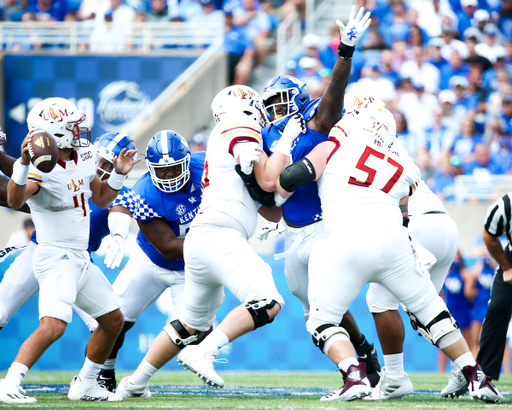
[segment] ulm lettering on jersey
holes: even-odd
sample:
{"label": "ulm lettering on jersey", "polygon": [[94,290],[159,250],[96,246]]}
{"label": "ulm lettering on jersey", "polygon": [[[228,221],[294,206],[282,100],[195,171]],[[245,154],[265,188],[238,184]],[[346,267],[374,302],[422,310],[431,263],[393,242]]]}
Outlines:
{"label": "ulm lettering on jersey", "polygon": [[183,215],[179,218],[179,222],[180,224],[184,224],[192,221],[196,215],[199,208],[197,207],[191,211]]}
{"label": "ulm lettering on jersey", "polygon": [[69,190],[73,190],[71,191],[76,192],[80,190],[80,187],[84,185],[84,180],[82,179],[80,179],[76,182],[72,179],[70,184],[67,184],[68,191]]}
{"label": "ulm lettering on jersey", "polygon": [[92,159],[92,155],[91,151],[87,151],[87,152],[80,154],[82,161],[84,161],[88,159]]}

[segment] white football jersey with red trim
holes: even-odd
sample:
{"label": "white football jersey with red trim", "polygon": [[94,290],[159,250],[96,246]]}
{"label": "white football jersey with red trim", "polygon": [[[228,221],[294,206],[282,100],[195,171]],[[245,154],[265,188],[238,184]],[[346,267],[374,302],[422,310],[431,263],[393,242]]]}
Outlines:
{"label": "white football jersey with red trim", "polygon": [[[232,218],[243,226],[247,233],[248,237],[252,236],[256,227],[258,210],[261,205],[250,197],[249,193],[242,180],[235,170],[237,162],[233,152],[235,144],[247,142],[256,143],[263,150],[261,129],[258,123],[250,118],[238,116],[223,118],[213,130],[208,141],[201,187],[203,191],[199,212],[191,226],[205,224],[212,225],[212,215],[224,214]],[[219,220],[219,226],[224,226]]]}
{"label": "white football jersey with red trim", "polygon": [[377,215],[379,219],[395,221],[402,225],[402,216],[398,206],[400,199],[410,194],[411,190],[416,188],[420,178],[420,171],[408,158],[393,150],[383,146],[380,141],[371,135],[370,130],[366,130],[364,123],[353,124],[349,132],[340,121],[329,134],[329,140],[335,143],[336,147],[330,156],[322,177],[318,180],[319,194],[321,199],[325,224],[328,230],[341,223],[343,225],[359,223],[373,215]]}
{"label": "white football jersey with red trim", "polygon": [[96,174],[94,146],[88,146],[74,151],[71,159],[66,162],[59,160],[53,170],[48,173],[42,173],[31,164],[29,171],[29,181],[36,182],[40,187],[38,193],[29,198],[27,202],[31,209],[31,213],[37,233],[37,243],[42,244],[47,244],[60,247],[87,250],[89,239],[90,210],[88,201],[92,194],[90,185]]}

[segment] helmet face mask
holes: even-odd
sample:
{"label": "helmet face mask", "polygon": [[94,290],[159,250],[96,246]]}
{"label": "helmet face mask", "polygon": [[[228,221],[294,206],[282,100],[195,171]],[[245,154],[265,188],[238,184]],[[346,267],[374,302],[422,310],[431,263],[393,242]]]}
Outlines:
{"label": "helmet face mask", "polygon": [[296,113],[303,113],[307,104],[310,100],[310,96],[306,84],[291,76],[283,75],[274,78],[268,82],[265,88],[263,96],[263,100],[269,122],[276,127],[282,132],[288,121],[291,116]]}
{"label": "helmet face mask", "polygon": [[149,170],[153,185],[163,192],[170,193],[179,191],[186,185],[190,178],[190,161],[191,155],[190,150],[186,141],[182,136],[172,130],[159,131],[149,142],[146,151],[145,162]]}
{"label": "helmet face mask", "polygon": [[255,121],[263,128],[268,125],[267,118],[260,95],[250,87],[243,85],[233,85],[221,90],[213,99],[211,107],[213,116],[216,123],[222,122],[223,118],[230,117],[237,114],[244,114],[251,118]]}
{"label": "helmet face mask", "polygon": [[89,146],[90,142],[90,128],[79,127],[86,117],[72,102],[63,98],[58,98],[54,97],[43,100],[34,106],[29,113],[27,117],[27,123],[29,130],[42,129],[51,134],[55,139],[59,149],[75,149]]}
{"label": "helmet face mask", "polygon": [[[110,175],[113,169],[113,161],[116,156],[118,156],[123,149],[130,150],[135,150],[136,146],[132,138],[127,135],[128,134],[113,132],[111,133],[106,133],[102,135],[94,142],[94,146],[96,149],[96,156],[97,174],[100,179],[103,180],[107,179]],[[137,158],[137,153],[133,158],[134,162]]]}

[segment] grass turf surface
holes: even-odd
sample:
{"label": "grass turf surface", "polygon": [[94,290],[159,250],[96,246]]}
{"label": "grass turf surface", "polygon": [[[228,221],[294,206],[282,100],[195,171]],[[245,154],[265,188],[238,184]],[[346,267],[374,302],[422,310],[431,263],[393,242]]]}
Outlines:
{"label": "grass turf surface", "polygon": [[[70,372],[29,372],[24,381],[27,394],[36,398],[39,403],[32,405],[23,405],[22,408],[62,409],[67,408],[93,408],[97,409],[116,408],[140,409],[145,408],[196,409],[334,409],[342,408],[363,409],[468,409],[486,406],[499,407],[471,400],[467,396],[454,400],[443,400],[438,393],[448,382],[449,374],[416,373],[409,375],[415,387],[415,393],[401,400],[385,401],[319,402],[319,398],[323,395],[331,392],[343,383],[340,373],[272,372],[219,372],[226,382],[225,389],[215,389],[201,385],[199,379],[189,372],[158,372],[151,380],[150,389],[153,393],[152,399],[128,399],[122,402],[107,403],[87,402],[72,402],[67,399],[66,392],[70,381],[75,374]],[[505,396],[504,409],[512,405],[512,376],[503,376],[495,384]],[[0,408],[21,408],[8,404],[0,404]],[[131,373],[118,373],[118,383],[121,378]]]}

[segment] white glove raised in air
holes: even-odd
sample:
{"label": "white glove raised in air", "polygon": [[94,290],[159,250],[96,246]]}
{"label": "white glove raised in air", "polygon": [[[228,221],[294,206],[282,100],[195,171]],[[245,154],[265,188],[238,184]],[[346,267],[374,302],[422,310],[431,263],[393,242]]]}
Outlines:
{"label": "white glove raised in air", "polygon": [[106,267],[112,269],[118,268],[124,256],[125,240],[120,235],[116,235],[111,238],[106,255],[104,261]]}
{"label": "white glove raised in air", "polygon": [[286,228],[286,225],[285,225],[283,220],[282,219],[277,223],[271,222],[261,229],[257,236],[258,241],[259,240],[264,240],[268,239],[270,232],[274,232],[274,237],[276,237],[285,232]]}
{"label": "white glove raised in air", "polygon": [[276,151],[280,151],[286,155],[290,156],[293,143],[298,138],[300,134],[306,132],[306,123],[301,113],[297,113],[291,116],[286,125],[275,149]]}
{"label": "white glove raised in air", "polygon": [[242,172],[247,175],[251,174],[253,170],[253,162],[259,162],[260,150],[255,148],[249,148],[242,151],[239,155],[239,161]]}
{"label": "white glove raised in air", "polygon": [[355,14],[356,6],[352,6],[349,17],[346,27],[340,20],[336,20],[336,23],[340,30],[341,38],[341,42],[345,45],[350,47],[354,47],[364,31],[368,28],[371,22],[370,16],[371,12],[367,12],[363,17],[364,9],[363,7],[360,8],[356,16]]}

